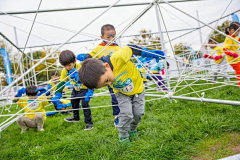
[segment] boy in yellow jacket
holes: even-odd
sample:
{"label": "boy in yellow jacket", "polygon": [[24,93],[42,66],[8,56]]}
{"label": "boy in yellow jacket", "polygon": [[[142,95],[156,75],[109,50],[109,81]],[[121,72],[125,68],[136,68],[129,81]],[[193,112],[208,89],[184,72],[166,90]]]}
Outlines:
{"label": "boy in yellow jacket", "polygon": [[[44,96],[43,96],[37,100],[38,101],[33,102],[37,97],[37,91],[36,93],[37,87],[35,86],[27,86],[26,89],[26,95],[28,96],[20,98],[17,103],[19,107],[25,108],[24,111],[26,113],[33,113],[31,114],[26,114],[25,116],[21,116],[17,121],[17,122],[21,129],[22,129],[21,134],[27,131],[29,127],[30,128],[37,128],[38,131],[44,131],[43,124],[44,126],[44,122],[46,119],[46,114],[44,113],[35,113],[38,112],[45,112],[45,107],[48,103],[48,101],[46,101],[46,97]],[[27,107],[25,107],[29,104],[31,104]]]}
{"label": "boy in yellow jacket", "polygon": [[[109,44],[108,42],[112,40],[115,37],[116,33],[114,26],[110,24],[105,24],[107,25],[103,25],[101,29],[101,39],[103,39],[103,40],[93,51],[88,54],[80,54],[76,57],[79,61],[83,61],[87,58],[91,58],[95,56],[97,57],[94,57],[98,59],[104,56],[110,56],[116,51],[120,48],[117,43],[113,42]],[[119,121],[118,119],[118,115],[120,111],[118,106],[118,102],[113,91],[113,88],[110,86],[108,86],[109,91],[111,95],[112,101],[113,116],[115,117],[114,124],[117,127]]]}
{"label": "boy in yellow jacket", "polygon": [[139,47],[134,45],[124,46],[125,47],[120,48],[110,56],[106,56],[99,59],[100,60],[91,58],[87,59],[83,62],[78,74],[81,82],[89,88],[100,88],[104,86],[112,86],[115,94],[118,101],[118,105],[120,109],[118,130],[119,130],[120,143],[123,145],[131,145],[129,138],[132,140],[138,139],[137,131],[137,127],[141,119],[144,114],[145,101],[144,96],[145,93],[143,83],[143,79],[140,73],[136,67],[131,60],[132,55],[141,56],[157,57],[159,60],[158,51],[150,51]]}

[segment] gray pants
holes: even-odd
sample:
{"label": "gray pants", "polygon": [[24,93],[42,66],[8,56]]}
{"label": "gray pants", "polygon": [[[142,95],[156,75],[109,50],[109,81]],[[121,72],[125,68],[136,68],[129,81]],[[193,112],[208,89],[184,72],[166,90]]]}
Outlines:
{"label": "gray pants", "polygon": [[34,128],[43,129],[44,120],[43,116],[44,115],[40,113],[36,113],[35,117],[33,119],[23,116],[20,117],[17,121],[18,125],[21,127],[22,131],[26,131],[29,128]]}
{"label": "gray pants", "polygon": [[129,137],[128,131],[131,130],[136,130],[137,127],[141,119],[142,115],[144,115],[145,101],[144,97],[145,91],[144,91],[141,93],[136,95],[130,96],[125,95],[121,93],[120,92],[116,94],[116,97],[118,102],[118,106],[120,110],[119,117],[119,121],[118,128],[120,135],[120,137],[124,138]]}
{"label": "gray pants", "polygon": [[224,81],[229,81],[229,78],[227,72],[227,63],[225,59],[221,62],[221,63],[216,65],[216,68],[213,74],[213,81],[217,81],[217,75],[219,74],[223,77]]}

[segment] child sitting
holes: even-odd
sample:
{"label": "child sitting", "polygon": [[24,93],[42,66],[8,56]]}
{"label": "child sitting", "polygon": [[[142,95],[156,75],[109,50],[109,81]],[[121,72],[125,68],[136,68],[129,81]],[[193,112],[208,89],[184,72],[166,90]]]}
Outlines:
{"label": "child sitting", "polygon": [[125,46],[119,49],[110,56],[102,57],[100,60],[91,58],[87,59],[83,62],[82,66],[79,71],[79,77],[81,82],[89,88],[100,88],[104,86],[112,86],[117,99],[119,108],[120,108],[118,129],[120,134],[120,143],[123,145],[131,145],[129,138],[129,134],[132,141],[133,140],[138,138],[137,131],[137,127],[139,123],[144,112],[145,101],[144,96],[145,93],[143,84],[143,80],[140,73],[134,64],[130,60],[133,54],[137,55],[148,56],[156,56],[157,52],[145,50],[141,52],[142,48],[132,45],[131,48]]}
{"label": "child sitting", "polygon": [[[19,107],[25,108],[24,111],[26,113],[34,113],[32,114],[26,114],[25,116],[21,116],[17,121],[18,124],[22,130],[21,129],[21,134],[26,132],[28,129],[29,128],[37,128],[38,131],[44,131],[43,124],[44,126],[44,122],[46,119],[46,114],[44,113],[35,113],[38,112],[45,112],[45,106],[49,103],[46,101],[46,97],[44,97],[44,96],[38,99],[37,101],[33,102],[36,98],[37,100],[37,91],[36,93],[37,87],[35,86],[27,86],[26,89],[26,95],[28,96],[20,98],[17,103]],[[27,107],[25,106],[30,105]]]}

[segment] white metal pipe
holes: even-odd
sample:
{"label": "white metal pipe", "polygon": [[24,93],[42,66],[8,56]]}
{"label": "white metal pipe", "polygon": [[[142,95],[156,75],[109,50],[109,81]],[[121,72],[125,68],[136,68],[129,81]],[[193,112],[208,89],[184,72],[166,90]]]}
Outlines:
{"label": "white metal pipe", "polygon": [[[202,98],[204,97],[200,98],[191,97],[175,96],[171,96],[170,94],[169,98],[174,99],[179,99],[193,101],[205,102],[214,103],[222,104],[235,105],[240,105],[240,101],[223,100],[216,99]],[[161,95],[149,94],[145,94],[145,96],[154,97],[164,97],[168,98],[167,96]]]}
{"label": "white metal pipe", "polygon": [[72,39],[86,28],[96,20],[100,17],[106,12],[110,9],[121,0],[117,0],[117,1],[113,3],[114,4],[110,6],[99,15],[91,21],[85,26],[81,29],[75,34],[63,43],[52,52],[53,53],[48,54],[42,59],[32,67],[28,70],[22,75],[17,79],[15,81],[8,85],[8,87],[4,88],[0,93],[1,96],[5,91],[11,87],[17,82],[24,76],[28,74],[30,72],[31,72],[32,69],[34,69],[46,59],[51,56],[51,55],[57,51],[66,43]]}

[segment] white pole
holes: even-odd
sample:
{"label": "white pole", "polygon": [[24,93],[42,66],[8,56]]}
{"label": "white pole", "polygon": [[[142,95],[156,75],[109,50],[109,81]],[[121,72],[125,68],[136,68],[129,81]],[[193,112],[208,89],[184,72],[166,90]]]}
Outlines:
{"label": "white pole", "polygon": [[[33,70],[33,75],[34,73],[33,78],[34,76],[35,86],[39,85],[37,83],[36,73],[35,72],[35,67]],[[32,60],[31,64],[32,62],[32,67],[34,64],[33,57],[33,53],[31,49],[30,52]],[[47,65],[46,64],[46,66],[47,66]]]}
{"label": "white pole", "polygon": [[168,90],[171,91],[170,81],[169,81],[170,79],[167,66],[167,59],[165,47],[164,41],[164,37],[162,32],[160,18],[159,19],[159,14],[158,9],[157,2],[156,0],[155,7],[156,15],[158,27],[159,33],[161,44],[161,48],[162,50],[165,54],[165,58],[164,62],[166,73],[166,77],[168,86]]}
{"label": "white pole", "polygon": [[[23,70],[21,60],[22,56],[20,52],[18,51],[20,50],[17,50],[18,54],[18,60],[19,58],[18,64],[20,68],[20,72],[22,76],[23,74]],[[14,27],[15,38],[16,42],[16,46],[19,47],[18,43],[18,39],[17,34],[16,27]],[[24,88],[26,88],[25,83],[24,76],[20,79],[22,79],[22,83]]]}
{"label": "white pole", "polygon": [[193,101],[205,102],[214,103],[222,104],[235,105],[240,105],[240,101],[223,100],[215,99],[210,99],[202,97],[201,98],[189,97],[177,96],[165,95],[149,94],[145,94],[145,96],[154,97],[163,97],[161,98],[165,97],[168,98],[170,97],[172,99],[179,99]]}
{"label": "white pole", "polygon": [[40,64],[46,59],[51,56],[51,55],[57,51],[64,45],[71,40],[77,35],[80,33],[91,24],[100,17],[106,12],[110,9],[121,0],[118,0],[110,6],[99,15],[91,21],[76,33],[71,37],[63,43],[52,52],[53,53],[48,54],[42,59],[32,67],[24,73],[17,79],[10,84],[0,92],[0,95],[4,93],[5,91],[11,87],[17,82],[24,76],[30,72],[31,72],[31,70],[35,68]]}
{"label": "white pole", "polygon": [[162,1],[174,8],[179,11],[183,13],[196,20],[200,22],[206,26],[219,33],[222,35],[227,37],[232,40],[238,43],[239,45],[240,42],[232,37],[228,35],[227,35],[221,31],[219,31],[219,30],[214,28],[200,20],[185,12],[178,8],[174,6],[168,2],[164,0],[160,0]]}

